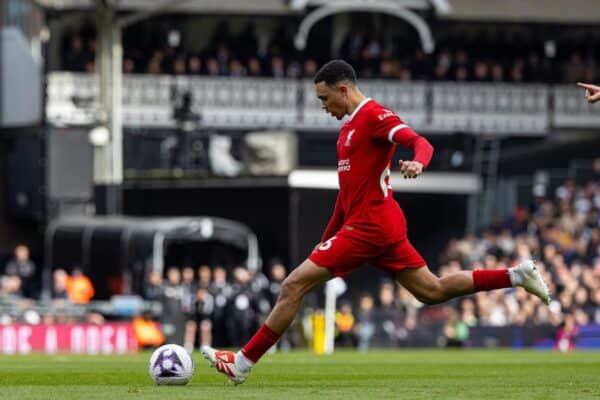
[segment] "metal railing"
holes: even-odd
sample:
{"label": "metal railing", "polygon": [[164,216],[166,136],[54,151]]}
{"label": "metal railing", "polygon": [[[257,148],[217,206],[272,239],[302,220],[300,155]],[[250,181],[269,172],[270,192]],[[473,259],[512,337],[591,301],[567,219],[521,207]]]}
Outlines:
{"label": "metal railing", "polygon": [[[366,80],[360,82],[363,92],[395,111],[406,121],[418,130],[442,133],[462,132],[508,135],[544,135],[553,127],[600,127],[600,109],[587,104],[580,90],[573,85],[509,84],[463,82],[405,82]],[[315,96],[312,81],[289,79],[129,75],[123,79],[123,121],[127,127],[172,127],[176,125],[173,110],[176,103],[183,93],[189,93],[192,100],[190,110],[201,117],[203,126],[211,128],[325,130],[338,128],[338,122],[321,111],[319,103]],[[46,113],[49,123],[61,125],[94,125],[97,119],[98,83],[95,75],[63,72],[52,72],[48,77]]]}

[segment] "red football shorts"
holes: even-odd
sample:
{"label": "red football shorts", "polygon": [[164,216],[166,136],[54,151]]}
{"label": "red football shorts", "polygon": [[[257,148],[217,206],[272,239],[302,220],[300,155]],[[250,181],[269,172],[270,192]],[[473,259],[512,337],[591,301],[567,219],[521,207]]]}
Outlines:
{"label": "red football shorts", "polygon": [[316,264],[331,271],[334,276],[342,277],[349,274],[358,268],[364,263],[369,263],[393,275],[398,271],[408,268],[418,268],[427,265],[423,258],[407,239],[383,246],[360,238],[356,231],[341,229],[335,236],[324,242],[310,254],[309,259]]}

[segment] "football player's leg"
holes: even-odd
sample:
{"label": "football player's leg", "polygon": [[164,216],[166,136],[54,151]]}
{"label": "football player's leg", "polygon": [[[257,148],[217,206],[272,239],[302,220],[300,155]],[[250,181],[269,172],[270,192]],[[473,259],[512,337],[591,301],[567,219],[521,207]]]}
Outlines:
{"label": "football player's leg", "polygon": [[233,382],[237,384],[243,383],[247,378],[253,365],[278,341],[284,331],[289,327],[297,312],[302,299],[306,293],[316,286],[330,279],[332,275],[330,271],[317,265],[312,261],[307,259],[284,280],[279,297],[273,309],[262,326],[239,352],[219,351],[209,346],[202,346],[202,353],[218,371],[224,374]]}
{"label": "football player's leg", "polygon": [[426,304],[437,304],[458,296],[474,293],[475,291],[471,272],[467,271],[461,271],[454,273],[442,278],[438,277],[431,272],[427,266],[419,268],[407,268],[396,272],[396,281],[408,290],[420,301]]}
{"label": "football player's leg", "polygon": [[[374,260],[375,264],[393,274],[396,278],[397,282],[412,292],[415,297],[426,304],[437,304],[456,297],[473,293],[477,291],[491,290],[516,286],[522,286],[531,292],[534,292],[526,287],[541,287],[541,285],[521,284],[512,278],[526,275],[525,273],[517,275],[514,271],[520,271],[521,266],[510,270],[503,269],[495,270],[461,271],[439,278],[428,269],[424,260],[407,239],[388,246],[387,250]],[[523,282],[531,283],[533,279],[523,279]]]}
{"label": "football player's leg", "polygon": [[407,289],[420,301],[426,304],[436,304],[457,296],[474,292],[472,279],[466,274],[462,272],[456,275],[440,279],[429,270],[423,258],[407,239],[390,245],[383,253],[373,260],[373,263],[395,277],[396,281]]}
{"label": "football player's leg", "polygon": [[441,278],[436,277],[427,267],[412,269],[404,269],[396,272],[396,281],[406,288],[420,301],[426,304],[437,304],[453,298],[473,293],[479,291],[486,291],[511,287],[520,286],[541,299],[544,303],[549,304],[550,296],[548,288],[533,261],[528,260],[511,269],[463,271],[455,272]]}
{"label": "football player's leg", "polygon": [[273,309],[267,318],[265,322],[274,333],[281,334],[289,327],[297,312],[303,296],[316,286],[330,279],[333,275],[329,270],[316,265],[313,261],[307,259],[298,267],[292,271],[288,277],[284,280],[279,297]]}

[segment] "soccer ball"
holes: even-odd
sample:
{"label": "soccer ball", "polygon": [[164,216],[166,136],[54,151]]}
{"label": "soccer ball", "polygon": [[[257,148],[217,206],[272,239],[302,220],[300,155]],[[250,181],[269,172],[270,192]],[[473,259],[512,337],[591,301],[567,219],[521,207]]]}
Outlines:
{"label": "soccer ball", "polygon": [[149,362],[149,373],[151,377],[157,385],[184,385],[188,383],[191,378],[194,371],[194,364],[192,358],[185,349],[181,346],[173,344],[166,344],[155,350],[152,355]]}

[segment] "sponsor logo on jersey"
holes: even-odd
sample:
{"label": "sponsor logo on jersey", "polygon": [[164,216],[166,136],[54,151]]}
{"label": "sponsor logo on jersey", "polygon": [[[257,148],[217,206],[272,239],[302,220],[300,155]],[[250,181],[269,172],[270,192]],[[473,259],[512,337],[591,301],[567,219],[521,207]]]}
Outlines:
{"label": "sponsor logo on jersey", "polygon": [[338,161],[338,172],[347,172],[351,170],[350,161],[350,159],[342,159]]}

